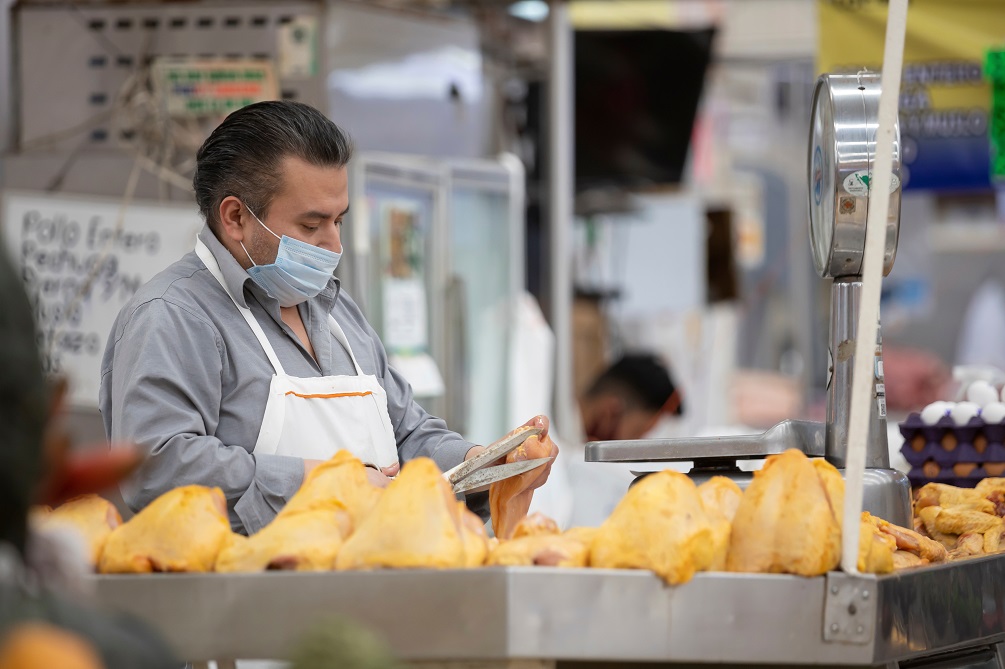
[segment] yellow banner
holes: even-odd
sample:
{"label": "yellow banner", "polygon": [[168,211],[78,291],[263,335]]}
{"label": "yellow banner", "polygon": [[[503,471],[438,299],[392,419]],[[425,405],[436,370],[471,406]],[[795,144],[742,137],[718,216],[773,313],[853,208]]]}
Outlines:
{"label": "yellow banner", "polygon": [[[908,16],[900,106],[904,166],[902,182],[909,188],[947,190],[990,188],[988,126],[991,90],[982,72],[986,52],[1005,43],[1005,3],[1001,0],[911,0]],[[887,3],[883,0],[818,0],[818,72],[854,72],[864,68],[878,73],[881,69],[885,35]]]}

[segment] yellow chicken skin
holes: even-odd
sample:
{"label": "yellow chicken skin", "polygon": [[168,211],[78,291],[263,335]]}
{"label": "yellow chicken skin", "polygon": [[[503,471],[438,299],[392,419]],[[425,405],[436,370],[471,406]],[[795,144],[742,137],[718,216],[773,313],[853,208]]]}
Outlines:
{"label": "yellow chicken skin", "polygon": [[908,552],[914,554],[927,563],[936,563],[945,561],[948,557],[948,550],[941,544],[912,530],[895,525],[872,515],[867,512],[863,512],[862,517],[864,521],[873,524],[879,531],[892,537],[895,541],[898,552]]}
{"label": "yellow chicken skin", "polygon": [[728,529],[729,522],[718,515],[706,512],[696,486],[690,478],[677,472],[663,471],[646,477],[632,487],[596,533],[591,544],[589,562],[594,568],[650,569],[671,585],[683,583],[691,579],[695,572],[709,570],[716,557],[715,537]]}
{"label": "yellow chicken skin", "polygon": [[932,506],[923,508],[919,514],[929,534],[936,532],[948,535],[960,535],[968,533],[978,533],[983,534],[988,531],[1002,526],[1002,521],[1000,517],[963,507],[944,507]]}
{"label": "yellow chicken skin", "polygon": [[922,509],[929,507],[957,507],[990,514],[995,514],[995,505],[985,497],[992,491],[991,487],[985,491],[981,491],[981,480],[976,489],[960,488],[946,484],[934,483],[928,483],[917,491],[914,510],[915,515],[920,515]]}
{"label": "yellow chicken skin", "polygon": [[364,464],[347,450],[338,451],[331,459],[314,468],[305,479],[300,489],[289,501],[278,515],[277,519],[305,511],[320,509],[343,509],[349,514],[350,526],[344,536],[351,534],[374,509],[383,491],[369,482]]}
{"label": "yellow chicken skin", "polygon": [[489,538],[485,525],[479,517],[468,509],[463,501],[457,502],[461,519],[461,529],[464,542],[466,566],[470,568],[484,565],[489,553]]}
{"label": "yellow chicken skin", "polygon": [[996,492],[1005,492],[1005,478],[997,477],[990,477],[981,480],[975,485],[974,492],[985,497],[986,497]]}
{"label": "yellow chicken skin", "polygon": [[948,552],[951,560],[958,560],[970,557],[979,556],[985,554],[984,549],[984,538],[982,534],[975,532],[960,534],[956,547]]}
{"label": "yellow chicken skin", "polygon": [[761,470],[756,472],[739,505],[733,523],[726,569],[733,572],[776,573],[790,573],[807,576],[824,574],[839,565],[841,545],[841,526],[828,495],[828,487],[837,488],[828,468],[813,464],[802,452],[790,449],[781,454],[769,457]]}
{"label": "yellow chicken skin", "polygon": [[896,551],[896,542],[893,537],[881,532],[876,526],[866,520],[861,520],[860,525],[860,534],[859,549],[857,561],[857,567],[860,572],[882,574],[893,572],[895,566],[894,558]]}
{"label": "yellow chicken skin", "polygon": [[229,523],[225,498],[220,489],[191,485],[177,488],[160,496],[126,523],[115,529],[107,539],[99,564],[99,571],[103,573],[201,572],[212,571],[219,553],[232,534]]}
{"label": "yellow chicken skin", "polygon": [[512,539],[517,539],[522,537],[546,535],[558,535],[561,531],[556,521],[541,513],[537,512],[522,519],[516,526],[512,534]]}
{"label": "yellow chicken skin", "polygon": [[527,535],[501,543],[490,553],[487,564],[491,566],[548,566],[572,568],[588,566],[589,560],[590,546],[599,528],[575,528],[561,534],[545,534]]}
{"label": "yellow chicken skin", "polygon": [[898,550],[893,554],[894,571],[898,570],[914,568],[930,564],[928,560],[922,558],[908,551]]}
{"label": "yellow chicken skin", "polygon": [[[527,515],[533,496],[533,491],[530,487],[541,473],[540,467],[492,484],[489,491],[490,508],[492,525],[495,536],[502,540],[511,539],[518,523]],[[551,455],[554,446],[549,436],[542,441],[538,436],[531,436],[506,457],[506,464],[548,457]]]}
{"label": "yellow chicken skin", "polygon": [[719,511],[729,522],[733,521],[743,493],[741,489],[733,480],[723,476],[715,476],[698,486],[698,490],[707,511]]}
{"label": "yellow chicken skin", "polygon": [[418,458],[405,464],[401,472],[384,491],[375,508],[343,546],[336,559],[336,569],[343,570],[393,568],[462,568],[468,565],[460,509],[449,485],[434,462],[428,458]]}
{"label": "yellow chicken skin", "polygon": [[88,494],[68,501],[42,517],[38,522],[41,527],[67,527],[78,533],[84,541],[90,566],[97,567],[107,540],[115,528],[122,524],[122,519],[117,509],[108,501],[96,495]]}
{"label": "yellow chicken skin", "polygon": [[336,556],[343,543],[343,534],[350,525],[347,514],[339,509],[318,509],[275,518],[269,525],[247,539],[236,534],[234,540],[219,553],[215,570],[222,573],[255,572],[266,570],[325,571],[334,569]]}
{"label": "yellow chicken skin", "polygon": [[729,548],[732,522],[743,493],[737,484],[730,479],[720,476],[715,476],[697,487],[706,511],[711,515],[725,519],[726,523],[719,523],[715,525],[716,531],[713,538],[714,558],[709,569],[715,571],[720,571],[725,569]]}

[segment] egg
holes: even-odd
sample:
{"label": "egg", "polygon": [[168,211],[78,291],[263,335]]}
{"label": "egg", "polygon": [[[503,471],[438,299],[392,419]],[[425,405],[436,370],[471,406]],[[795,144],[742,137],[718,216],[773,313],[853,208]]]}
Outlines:
{"label": "egg", "polygon": [[985,422],[989,424],[995,424],[1003,422],[1005,419],[1005,403],[997,402],[993,402],[983,407],[981,415]]}
{"label": "egg", "polygon": [[940,419],[948,413],[948,403],[939,401],[930,404],[923,409],[920,416],[923,423],[927,425],[934,425]]}
{"label": "egg", "polygon": [[1000,395],[989,382],[983,380],[979,380],[970,384],[966,392],[966,399],[982,407],[998,401]]}
{"label": "egg", "polygon": [[976,403],[963,401],[958,403],[950,409],[950,415],[954,423],[958,426],[966,425],[970,419],[977,416],[980,408]]}

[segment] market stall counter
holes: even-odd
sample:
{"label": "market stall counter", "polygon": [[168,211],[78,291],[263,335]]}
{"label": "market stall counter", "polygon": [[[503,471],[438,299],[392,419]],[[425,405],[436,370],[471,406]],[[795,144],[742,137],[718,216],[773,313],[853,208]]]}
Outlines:
{"label": "market stall counter", "polygon": [[180,656],[192,661],[250,658],[282,659],[306,626],[330,614],[344,614],[379,631],[402,660],[456,662],[531,659],[552,662],[680,663],[723,664],[877,666],[939,656],[939,667],[1002,666],[995,644],[1005,641],[1005,561],[999,554],[879,576],[833,573],[820,577],[702,572],[685,585],[668,586],[650,572],[529,567],[332,573],[180,574],[93,577],[101,604],[140,616],[161,632]]}

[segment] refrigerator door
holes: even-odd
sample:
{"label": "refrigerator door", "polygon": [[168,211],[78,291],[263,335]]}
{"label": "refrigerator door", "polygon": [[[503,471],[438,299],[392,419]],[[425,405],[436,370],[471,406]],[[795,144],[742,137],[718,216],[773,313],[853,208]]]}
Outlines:
{"label": "refrigerator door", "polygon": [[515,301],[524,285],[523,244],[524,178],[520,162],[514,157],[505,157],[498,161],[456,161],[448,163],[449,179],[448,211],[449,275],[448,319],[455,326],[447,331],[453,339],[449,344],[446,365],[448,393],[448,421],[474,443],[491,443],[512,428],[508,423],[508,409],[511,326]]}
{"label": "refrigerator door", "polygon": [[445,262],[443,249],[445,181],[442,170],[407,156],[371,153],[359,156],[351,166],[351,217],[344,241],[350,253],[347,286],[381,339],[393,366],[411,383],[417,399],[431,413],[442,416],[445,408],[444,387],[442,375],[446,336],[444,329]]}

